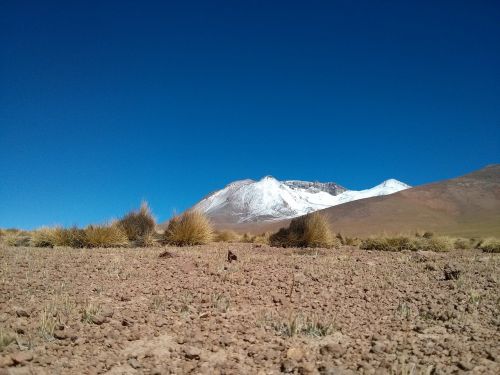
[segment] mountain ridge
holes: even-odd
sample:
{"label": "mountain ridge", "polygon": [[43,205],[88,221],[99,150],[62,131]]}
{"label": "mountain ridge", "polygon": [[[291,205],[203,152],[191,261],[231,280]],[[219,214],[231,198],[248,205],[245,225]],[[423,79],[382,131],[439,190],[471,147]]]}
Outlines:
{"label": "mountain ridge", "polygon": [[288,180],[280,181],[271,176],[266,176],[257,181],[250,179],[239,180],[229,183],[222,189],[211,193],[194,205],[191,209],[203,212],[216,224],[239,224],[243,223],[272,221],[295,217],[332,206],[355,200],[373,196],[386,195],[409,188],[409,185],[394,179],[389,179],[372,188],[358,191],[348,189],[334,182],[314,182],[298,180]]}

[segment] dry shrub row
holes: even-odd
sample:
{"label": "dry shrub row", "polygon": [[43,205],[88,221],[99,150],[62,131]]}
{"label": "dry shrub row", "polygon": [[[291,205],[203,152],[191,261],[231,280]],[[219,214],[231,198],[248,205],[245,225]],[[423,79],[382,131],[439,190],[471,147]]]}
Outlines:
{"label": "dry shrub row", "polygon": [[447,237],[437,237],[431,236],[427,237],[423,236],[419,237],[413,237],[400,236],[398,237],[376,237],[365,239],[361,241],[360,248],[366,250],[389,251],[400,251],[409,250],[414,251],[421,250],[425,251],[444,252],[452,250],[455,246],[454,240]]}

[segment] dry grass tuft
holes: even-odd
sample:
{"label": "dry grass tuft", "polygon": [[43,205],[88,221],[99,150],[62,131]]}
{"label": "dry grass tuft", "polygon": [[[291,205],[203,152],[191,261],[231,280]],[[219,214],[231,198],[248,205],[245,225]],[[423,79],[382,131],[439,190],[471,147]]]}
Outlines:
{"label": "dry grass tuft", "polygon": [[63,228],[57,227],[54,234],[55,238],[55,246],[67,247],[78,248],[82,248],[87,246],[87,242],[85,230],[76,227],[68,228]]}
{"label": "dry grass tuft", "polygon": [[30,245],[36,247],[48,247],[53,248],[56,244],[56,229],[54,228],[43,227],[32,232],[31,236],[31,240]]}
{"label": "dry grass tuft", "polygon": [[340,242],[330,231],[328,222],[318,211],[310,214],[293,219],[288,228],[282,228],[276,233],[270,236],[269,241],[271,246],[284,247],[319,247],[330,248],[339,246]]}
{"label": "dry grass tuft", "polygon": [[115,247],[125,247],[129,245],[128,237],[124,231],[119,227],[115,223],[111,225],[89,225],[85,230],[85,237],[86,247],[100,247],[104,248]]}
{"label": "dry grass tuft", "polygon": [[117,224],[126,234],[129,240],[137,246],[148,246],[153,244],[156,222],[147,203],[148,202],[143,202],[138,210],[130,212],[117,222]]}
{"label": "dry grass tuft", "polygon": [[432,238],[427,238],[417,241],[415,246],[417,250],[429,251],[440,252],[446,252],[452,250],[454,247],[454,242],[451,238],[445,237],[430,237]]}
{"label": "dry grass tuft", "polygon": [[483,251],[489,253],[500,253],[500,240],[499,240],[495,238],[488,238],[486,239],[480,243],[478,247]]}
{"label": "dry grass tuft", "polygon": [[223,230],[225,231],[216,231],[214,234],[214,241],[217,242],[229,242],[231,243],[240,241],[240,237],[236,232],[228,230]]}
{"label": "dry grass tuft", "polygon": [[200,245],[209,243],[212,239],[213,235],[213,231],[211,223],[203,213],[196,211],[188,211],[171,219],[167,228],[164,234],[164,242],[174,245],[179,246]]}
{"label": "dry grass tuft", "polygon": [[2,241],[7,245],[9,246],[20,247],[25,247],[29,246],[31,241],[31,237],[30,233],[23,231],[19,231],[15,230],[17,231],[5,231],[5,233],[2,237]]}
{"label": "dry grass tuft", "polygon": [[463,238],[456,238],[454,241],[454,247],[455,249],[466,250],[472,249],[474,246],[474,240]]}

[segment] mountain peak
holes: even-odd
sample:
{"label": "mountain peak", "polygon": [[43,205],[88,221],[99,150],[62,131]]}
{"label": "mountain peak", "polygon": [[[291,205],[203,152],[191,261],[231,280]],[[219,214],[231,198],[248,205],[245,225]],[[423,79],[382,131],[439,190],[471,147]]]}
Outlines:
{"label": "mountain peak", "polygon": [[375,196],[391,194],[409,187],[405,184],[393,179],[387,180],[375,187],[370,189],[359,191],[348,190],[333,182],[322,183],[294,180],[280,181],[268,174],[258,181],[250,180],[240,180],[229,184],[223,189],[213,193],[196,204],[193,208],[207,214],[214,222],[227,223],[238,223],[277,220],[296,217],[315,211],[351,201]]}
{"label": "mountain peak", "polygon": [[410,188],[410,185],[407,185],[407,184],[395,179],[391,178],[382,182],[382,183],[376,186],[381,187],[397,187]]}

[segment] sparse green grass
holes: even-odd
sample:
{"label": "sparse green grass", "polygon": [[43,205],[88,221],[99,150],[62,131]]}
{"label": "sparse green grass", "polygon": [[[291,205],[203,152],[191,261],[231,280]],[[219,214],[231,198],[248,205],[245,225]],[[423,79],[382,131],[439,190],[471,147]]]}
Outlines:
{"label": "sparse green grass", "polygon": [[213,235],[213,229],[211,224],[207,217],[203,213],[196,211],[188,211],[180,215],[175,217],[170,220],[168,227],[164,234],[164,242],[173,245],[179,246],[202,245],[211,242]]}
{"label": "sparse green grass", "polygon": [[409,306],[407,302],[401,302],[398,306],[396,310],[396,315],[402,319],[407,320],[409,320],[410,319],[412,314],[411,307]]}
{"label": "sparse green grass", "polygon": [[270,236],[269,241],[271,246],[280,247],[308,247],[315,248],[319,247],[328,248],[337,247],[340,245],[340,241],[331,233],[328,222],[324,216],[317,212],[316,212],[293,219],[288,228],[282,228],[277,232]]}
{"label": "sparse green grass", "polygon": [[213,294],[211,299],[212,301],[212,308],[214,308],[218,310],[218,311],[225,312],[229,309],[230,303],[230,298],[224,294],[222,293],[217,293]]}
{"label": "sparse green grass", "polygon": [[91,324],[94,323],[94,320],[99,313],[100,313],[101,309],[100,305],[96,304],[92,302],[87,302],[83,308],[81,310],[81,320],[82,322]]}
{"label": "sparse green grass", "polygon": [[46,306],[40,314],[39,327],[39,332],[42,337],[43,338],[48,341],[52,341],[54,338],[54,334],[57,324],[57,319],[56,317],[57,313],[52,309]]}
{"label": "sparse green grass", "polygon": [[105,248],[116,247],[124,247],[129,245],[128,237],[124,231],[115,224],[111,225],[89,225],[85,230],[86,247],[101,247]]}
{"label": "sparse green grass", "polygon": [[292,337],[301,335],[319,338],[332,334],[336,329],[335,324],[330,320],[316,316],[305,316],[301,314],[290,313],[286,319],[281,318],[281,317],[271,313],[272,314],[264,314],[258,318],[258,324],[261,326],[268,326],[275,330],[279,334],[286,337]]}

